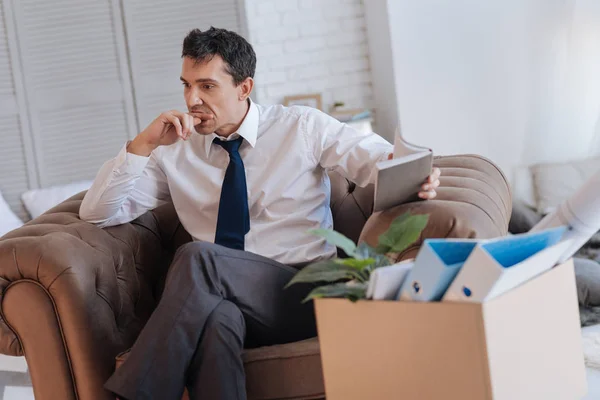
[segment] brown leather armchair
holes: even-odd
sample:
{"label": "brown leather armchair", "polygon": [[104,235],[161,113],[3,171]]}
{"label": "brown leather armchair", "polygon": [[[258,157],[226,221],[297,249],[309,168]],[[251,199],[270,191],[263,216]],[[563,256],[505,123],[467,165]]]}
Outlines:
{"label": "brown leather armchair", "polygon": [[[37,400],[113,399],[103,388],[103,384],[115,369],[115,356],[130,347],[156,305],[170,260],[176,248],[191,239],[181,226],[171,205],[167,205],[145,214],[131,223],[103,229],[81,221],[77,216],[83,193],[68,200],[17,230],[9,233],[0,239],[0,294],[1,298],[0,353],[26,356]],[[393,218],[408,210],[432,215],[422,237],[494,237],[506,234],[511,208],[511,195],[505,176],[488,160],[475,156],[438,157],[434,163],[443,170],[437,199],[403,205],[384,212],[371,215],[373,188],[361,189],[332,173],[332,207],[336,229],[353,239],[375,244],[379,234],[386,230]],[[249,350],[245,355],[249,399],[310,399],[324,397],[318,342],[316,338],[309,341]],[[399,259],[414,257],[420,246],[420,242],[398,255]]]}

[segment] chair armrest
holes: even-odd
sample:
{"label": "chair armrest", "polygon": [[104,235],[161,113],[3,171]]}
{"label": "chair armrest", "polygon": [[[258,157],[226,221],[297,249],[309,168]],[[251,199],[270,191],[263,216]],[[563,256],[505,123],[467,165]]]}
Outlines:
{"label": "chair armrest", "polygon": [[26,355],[37,399],[67,398],[92,399],[102,398],[102,385],[114,369],[114,356],[131,345],[155,307],[157,285],[169,264],[171,253],[163,248],[160,228],[152,212],[144,215],[131,223],[109,228],[101,229],[79,219],[78,212],[83,194],[79,194],[18,229],[0,238],[0,294],[2,318],[0,322],[0,352],[9,355]]}
{"label": "chair armrest", "polygon": [[512,207],[511,191],[507,179],[500,169],[491,161],[482,157],[473,155],[435,157],[434,165],[441,169],[440,186],[437,190],[437,197],[432,200],[412,202],[372,214],[364,226],[359,241],[364,241],[373,247],[377,245],[379,236],[387,230],[394,219],[407,212],[414,214],[429,214],[429,220],[419,240],[396,257],[400,260],[415,257],[424,239],[429,238],[488,238],[506,235]]}

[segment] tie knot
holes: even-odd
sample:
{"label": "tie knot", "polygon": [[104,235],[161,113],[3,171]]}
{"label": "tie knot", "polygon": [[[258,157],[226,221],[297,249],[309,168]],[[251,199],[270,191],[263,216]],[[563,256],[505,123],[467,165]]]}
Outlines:
{"label": "tie knot", "polygon": [[238,138],[234,140],[228,141],[221,140],[217,138],[214,139],[214,143],[215,143],[221,146],[230,154],[233,152],[238,152],[240,146],[243,140],[243,136]]}

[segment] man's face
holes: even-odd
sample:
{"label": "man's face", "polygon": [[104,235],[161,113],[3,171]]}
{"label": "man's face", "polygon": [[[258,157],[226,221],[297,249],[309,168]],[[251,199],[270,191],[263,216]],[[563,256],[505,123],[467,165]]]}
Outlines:
{"label": "man's face", "polygon": [[245,101],[242,85],[236,86],[231,75],[226,72],[226,64],[220,56],[215,55],[209,62],[197,63],[189,57],[184,57],[183,61],[181,78],[184,88],[184,97],[190,114],[201,119],[203,115],[211,114],[213,119],[203,120],[200,124],[195,126],[196,131],[201,134],[209,134],[239,123],[239,117],[240,103]]}

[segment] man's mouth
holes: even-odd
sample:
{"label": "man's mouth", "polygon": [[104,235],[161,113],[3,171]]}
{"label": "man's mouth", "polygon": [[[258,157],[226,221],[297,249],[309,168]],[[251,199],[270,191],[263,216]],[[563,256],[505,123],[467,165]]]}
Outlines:
{"label": "man's mouth", "polygon": [[191,115],[199,117],[204,116],[211,115],[211,113],[207,111],[190,111],[190,113]]}

